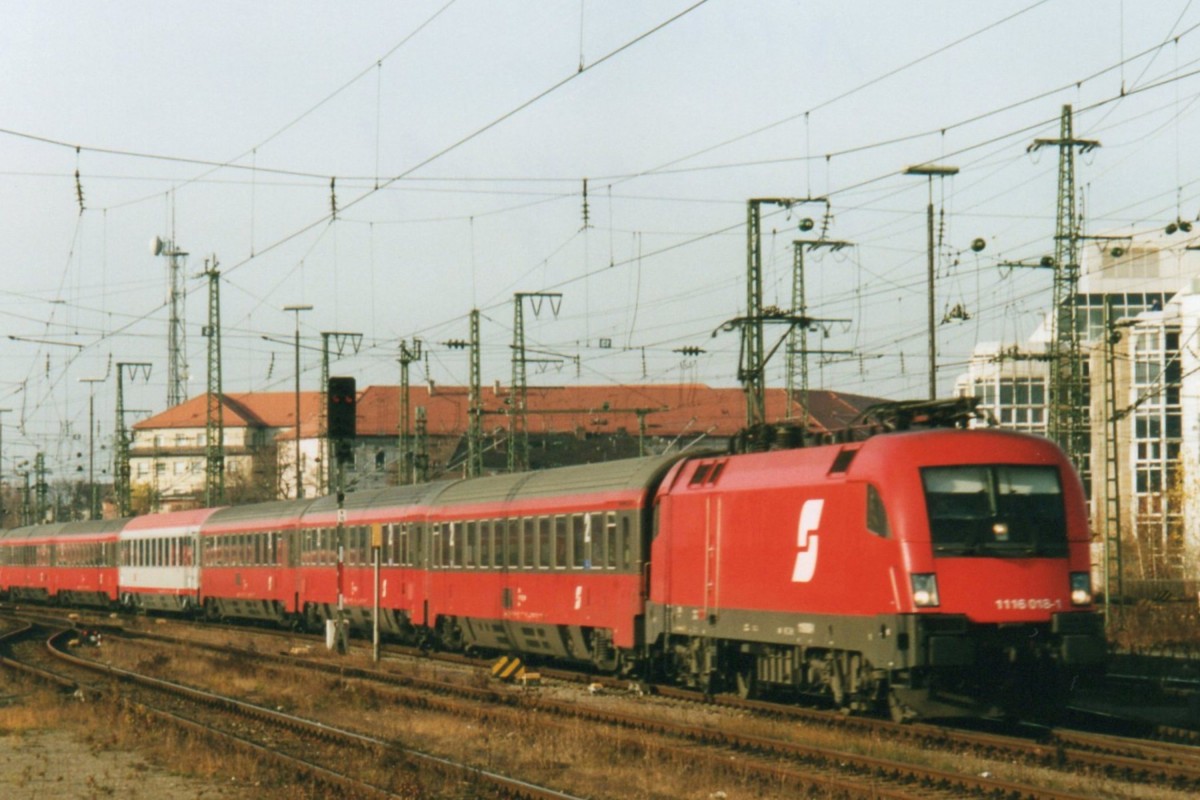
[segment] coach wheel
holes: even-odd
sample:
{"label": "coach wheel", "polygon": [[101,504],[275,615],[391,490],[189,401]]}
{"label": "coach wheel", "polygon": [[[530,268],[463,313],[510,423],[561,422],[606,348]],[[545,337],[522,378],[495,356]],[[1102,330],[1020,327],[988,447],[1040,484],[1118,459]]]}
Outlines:
{"label": "coach wheel", "polygon": [[735,670],[735,681],[737,696],[743,699],[752,699],[757,695],[758,691],[755,659],[751,657],[741,661]]}

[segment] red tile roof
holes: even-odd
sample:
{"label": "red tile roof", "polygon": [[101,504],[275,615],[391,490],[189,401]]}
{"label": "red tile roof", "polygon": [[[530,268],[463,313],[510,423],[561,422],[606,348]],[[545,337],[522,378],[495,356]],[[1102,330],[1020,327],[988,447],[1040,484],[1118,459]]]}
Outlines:
{"label": "red tile roof", "polygon": [[[699,383],[629,386],[533,387],[528,390],[528,429],[531,434],[568,433],[612,434],[623,430],[632,436],[639,432],[639,413],[644,416],[648,436],[701,435],[728,437],[736,433],[745,423],[745,400],[741,388],[714,388]],[[430,386],[423,384],[410,387],[410,430],[415,430],[416,408],[425,407],[428,435],[436,437],[458,436],[466,432],[468,388],[459,386]],[[280,429],[277,439],[293,439],[295,394],[288,392],[226,394],[225,426],[233,427],[249,425]],[[399,428],[399,386],[370,386],[358,394],[357,431],[359,436],[395,436]],[[809,392],[810,427],[819,432],[843,427],[866,407],[882,399],[822,390]],[[134,425],[135,429],[205,426],[204,395]],[[488,387],[483,390],[484,432],[508,427],[509,387]],[[321,394],[315,392],[301,392],[301,437],[319,436]],[[766,410],[769,421],[785,418],[785,390],[767,390]],[[799,419],[799,407],[793,409],[793,419]]]}
{"label": "red tile roof", "polygon": [[[296,397],[294,392],[251,392],[247,393],[227,393],[223,395],[223,422],[226,427],[249,427],[282,428],[295,425],[295,405]],[[206,426],[207,412],[206,395],[199,395],[161,413],[137,423],[132,427],[136,430],[168,428],[201,428]],[[300,392],[300,419],[303,427],[307,420],[316,419],[321,407],[321,395],[317,392]]]}

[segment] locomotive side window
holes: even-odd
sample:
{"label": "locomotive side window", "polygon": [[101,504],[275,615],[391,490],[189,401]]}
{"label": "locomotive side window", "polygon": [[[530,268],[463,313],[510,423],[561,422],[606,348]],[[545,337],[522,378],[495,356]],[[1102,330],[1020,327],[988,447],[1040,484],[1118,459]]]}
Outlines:
{"label": "locomotive side window", "polygon": [[935,554],[1003,556],[1035,555],[1065,557],[1067,553],[1065,512],[1058,472],[1054,467],[1014,465],[985,465],[927,468],[921,470]]}
{"label": "locomotive side window", "polygon": [[878,491],[874,485],[868,484],[866,496],[867,508],[867,529],[880,537],[886,538],[890,536],[890,528],[886,510]]}

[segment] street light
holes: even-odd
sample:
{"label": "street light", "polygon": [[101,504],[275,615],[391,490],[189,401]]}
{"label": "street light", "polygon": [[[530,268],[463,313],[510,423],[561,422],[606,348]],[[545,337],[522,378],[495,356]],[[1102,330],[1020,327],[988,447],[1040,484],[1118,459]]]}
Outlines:
{"label": "street light", "polygon": [[934,176],[942,178],[959,173],[959,167],[931,164],[923,164],[908,167],[904,170],[904,174],[911,175],[927,176],[929,187],[929,197],[927,209],[928,299],[928,318],[929,400],[935,400],[937,396],[936,368],[935,292],[934,288],[935,268],[934,227],[934,214],[932,180]]}
{"label": "street light", "polygon": [[303,499],[302,473],[300,455],[300,340],[299,317],[300,312],[313,310],[313,306],[308,304],[284,306],[283,311],[295,312],[295,336],[294,340],[295,364],[295,462],[296,484],[296,499]]}
{"label": "street light", "polygon": [[98,498],[94,476],[94,434],[95,430],[94,407],[94,384],[106,381],[104,377],[79,378],[81,383],[89,384],[89,470],[88,474],[89,488],[89,519],[95,520],[100,518],[98,506]]}

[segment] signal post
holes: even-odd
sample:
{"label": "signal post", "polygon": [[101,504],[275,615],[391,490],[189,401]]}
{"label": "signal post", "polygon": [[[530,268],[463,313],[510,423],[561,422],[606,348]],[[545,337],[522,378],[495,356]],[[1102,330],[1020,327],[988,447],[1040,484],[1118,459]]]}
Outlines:
{"label": "signal post", "polygon": [[337,466],[336,475],[337,524],[336,528],[337,550],[337,619],[332,621],[335,628],[333,635],[338,651],[345,653],[348,643],[347,622],[344,617],[345,527],[344,492],[344,464],[352,455],[352,448],[356,433],[356,380],[352,377],[330,377],[326,388],[327,406],[328,436],[332,445]]}

